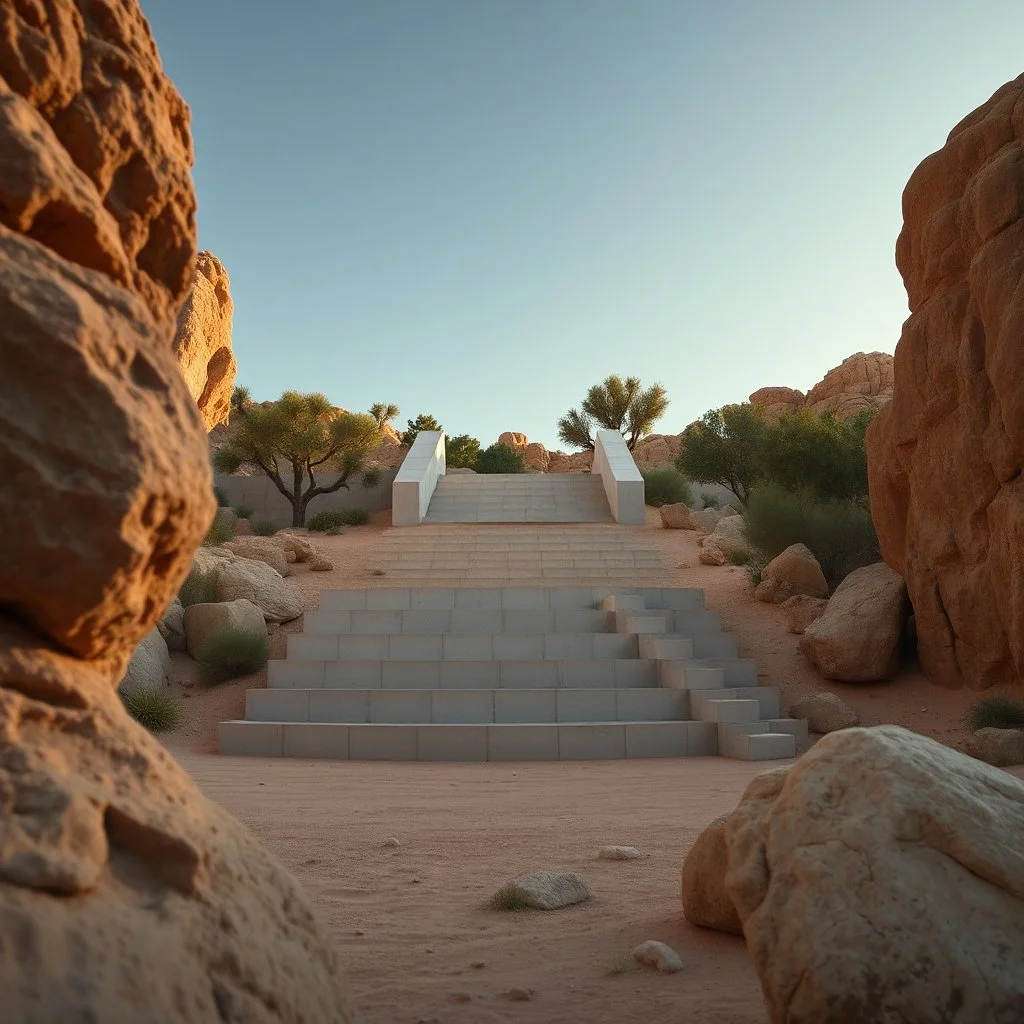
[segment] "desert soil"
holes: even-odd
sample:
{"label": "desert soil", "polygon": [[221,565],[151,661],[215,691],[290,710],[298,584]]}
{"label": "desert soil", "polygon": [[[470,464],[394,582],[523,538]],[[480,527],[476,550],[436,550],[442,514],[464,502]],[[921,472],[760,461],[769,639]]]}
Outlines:
{"label": "desert soil", "polygon": [[[175,654],[176,690],[184,699],[185,724],[165,742],[208,795],[234,814],[273,850],[306,887],[333,933],[365,1024],[504,1022],[642,1022],[678,1020],[743,1024],[765,1021],[758,985],[741,939],[692,927],[681,918],[678,874],[684,855],[705,824],[734,807],[748,781],[767,766],[714,758],[543,764],[406,764],[224,758],[215,754],[218,722],[243,716],[245,689],[266,685],[266,672],[206,691],[195,680],[193,662]],[[755,602],[743,568],[700,566],[694,533],[664,530],[651,509],[642,539],[660,548],[667,568],[655,584],[701,587],[746,656],[756,658],[762,683],[780,687],[783,706],[815,690],[831,689],[859,711],[864,724],[897,723],[956,747],[965,739],[962,716],[976,694],[937,688],[924,678],[910,657],[892,682],[859,686],[824,683],[799,652],[781,609]],[[373,573],[375,544],[390,524],[385,511],[365,526],[313,540],[335,564],[333,572],[311,573],[299,565],[290,580],[311,610],[326,589],[389,585]],[[589,881],[595,896],[585,904],[555,912],[500,913],[483,908],[488,896],[515,875],[544,868],[578,869]],[[684,961],[682,973],[663,976],[630,963],[628,952],[647,938],[668,942]],[[606,844],[636,845],[646,856],[640,861],[599,861],[596,851]],[[283,657],[286,634],[301,631],[301,618],[272,634],[271,657]],[[509,999],[510,989],[530,990],[529,1000]]]}

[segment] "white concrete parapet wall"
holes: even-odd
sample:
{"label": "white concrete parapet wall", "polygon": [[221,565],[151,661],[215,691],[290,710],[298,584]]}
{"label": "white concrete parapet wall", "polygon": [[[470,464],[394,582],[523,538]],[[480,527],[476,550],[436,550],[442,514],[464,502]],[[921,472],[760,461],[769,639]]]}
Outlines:
{"label": "white concrete parapet wall", "polygon": [[645,486],[643,478],[621,434],[615,430],[598,430],[596,436],[592,473],[600,475],[613,517],[617,522],[630,525],[643,525],[645,521]]}
{"label": "white concrete parapet wall", "polygon": [[445,434],[439,431],[420,431],[392,484],[392,526],[411,526],[420,524],[425,516],[439,478],[446,473]]}

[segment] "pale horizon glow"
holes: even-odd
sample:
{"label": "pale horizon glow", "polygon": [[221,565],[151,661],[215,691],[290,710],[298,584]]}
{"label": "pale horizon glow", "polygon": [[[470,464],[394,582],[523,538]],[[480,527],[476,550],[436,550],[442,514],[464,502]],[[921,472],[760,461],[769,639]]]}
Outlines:
{"label": "pale horizon glow", "polygon": [[360,0],[300,0],[286,8],[266,0],[142,0],[167,71],[192,108],[201,247],[217,254],[231,275],[238,381],[262,401],[289,389],[324,392],[335,405],[363,412],[376,400],[400,405],[399,427],[422,411],[434,415],[450,434],[472,433],[485,447],[508,429],[557,449],[556,420],[611,372],[664,383],[672,403],[655,431],[675,434],[703,413],[769,385],[808,389],[854,351],[894,351],[908,308],[892,253],[901,227],[901,191],[917,163],[942,145],[955,124],[1021,71],[1024,5],[994,0],[912,0],[838,5],[812,0],[702,4],[679,0]]}

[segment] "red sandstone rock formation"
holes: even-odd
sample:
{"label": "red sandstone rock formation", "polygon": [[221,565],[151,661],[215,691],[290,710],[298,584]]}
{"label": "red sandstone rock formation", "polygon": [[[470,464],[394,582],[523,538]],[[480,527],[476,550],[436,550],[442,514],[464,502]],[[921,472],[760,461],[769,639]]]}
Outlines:
{"label": "red sandstone rock formation", "polygon": [[911,313],[896,351],[894,398],[868,432],[868,449],[872,510],[884,559],[905,578],[915,614],[920,656],[926,672],[939,683],[977,688],[1024,678],[1024,266],[1024,78],[1020,76],[953,128],[944,147],[924,160],[911,177],[903,196],[904,226],[897,243],[896,260],[906,286]]}
{"label": "red sandstone rock formation", "polygon": [[163,73],[150,31],[134,0],[17,0],[0,6],[0,291],[2,522],[0,536],[0,835],[0,987],[5,1021],[133,1020],[351,1021],[331,944],[294,880],[235,820],[204,798],[166,750],[128,717],[115,692],[132,652],[168,608],[214,512],[204,428],[171,349],[176,316],[190,286],[196,249],[188,109]]}

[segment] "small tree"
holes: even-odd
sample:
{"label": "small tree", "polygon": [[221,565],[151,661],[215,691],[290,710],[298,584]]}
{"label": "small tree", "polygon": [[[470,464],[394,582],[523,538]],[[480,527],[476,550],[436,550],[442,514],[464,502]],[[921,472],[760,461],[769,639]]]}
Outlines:
{"label": "small tree", "polygon": [[669,401],[664,387],[656,383],[644,390],[638,377],[629,377],[624,380],[616,375],[611,375],[600,384],[590,387],[579,409],[572,409],[558,421],[559,438],[571,448],[594,451],[595,444],[594,433],[597,428],[613,429],[622,432],[628,448],[631,452],[639,440],[652,431],[654,423],[666,412]]}
{"label": "small tree", "polygon": [[369,410],[369,415],[375,419],[379,430],[383,432],[386,425],[393,419],[398,416],[400,411],[398,405],[391,403],[379,403],[372,404]]}
{"label": "small tree", "polygon": [[709,411],[697,422],[687,427],[683,434],[681,451],[675,466],[687,479],[700,483],[716,483],[729,488],[745,506],[752,487],[765,476],[765,451],[770,425],[758,406],[742,404]]}
{"label": "small tree", "polygon": [[466,468],[471,469],[475,468],[480,452],[480,442],[475,438],[464,434],[446,438],[446,466],[452,468]]}
{"label": "small tree", "polygon": [[[315,497],[349,487],[350,480],[361,469],[366,457],[380,442],[380,433],[375,419],[368,414],[338,413],[322,393],[304,394],[293,391],[285,392],[279,400],[259,406],[253,403],[246,388],[236,388],[232,398],[232,431],[228,442],[215,454],[214,465],[219,472],[232,473],[245,466],[263,472],[292,506],[292,526],[303,526],[308,503]],[[317,483],[314,473],[337,474],[334,480],[322,485]],[[372,480],[372,471],[367,471],[363,481]]]}
{"label": "small tree", "polygon": [[401,446],[411,448],[419,432],[424,431],[443,431],[442,427],[433,416],[420,413],[415,420],[407,420],[408,428],[401,437]]}
{"label": "small tree", "polygon": [[514,474],[525,473],[527,469],[523,455],[504,444],[496,443],[480,453],[476,463],[476,472],[482,474]]}

